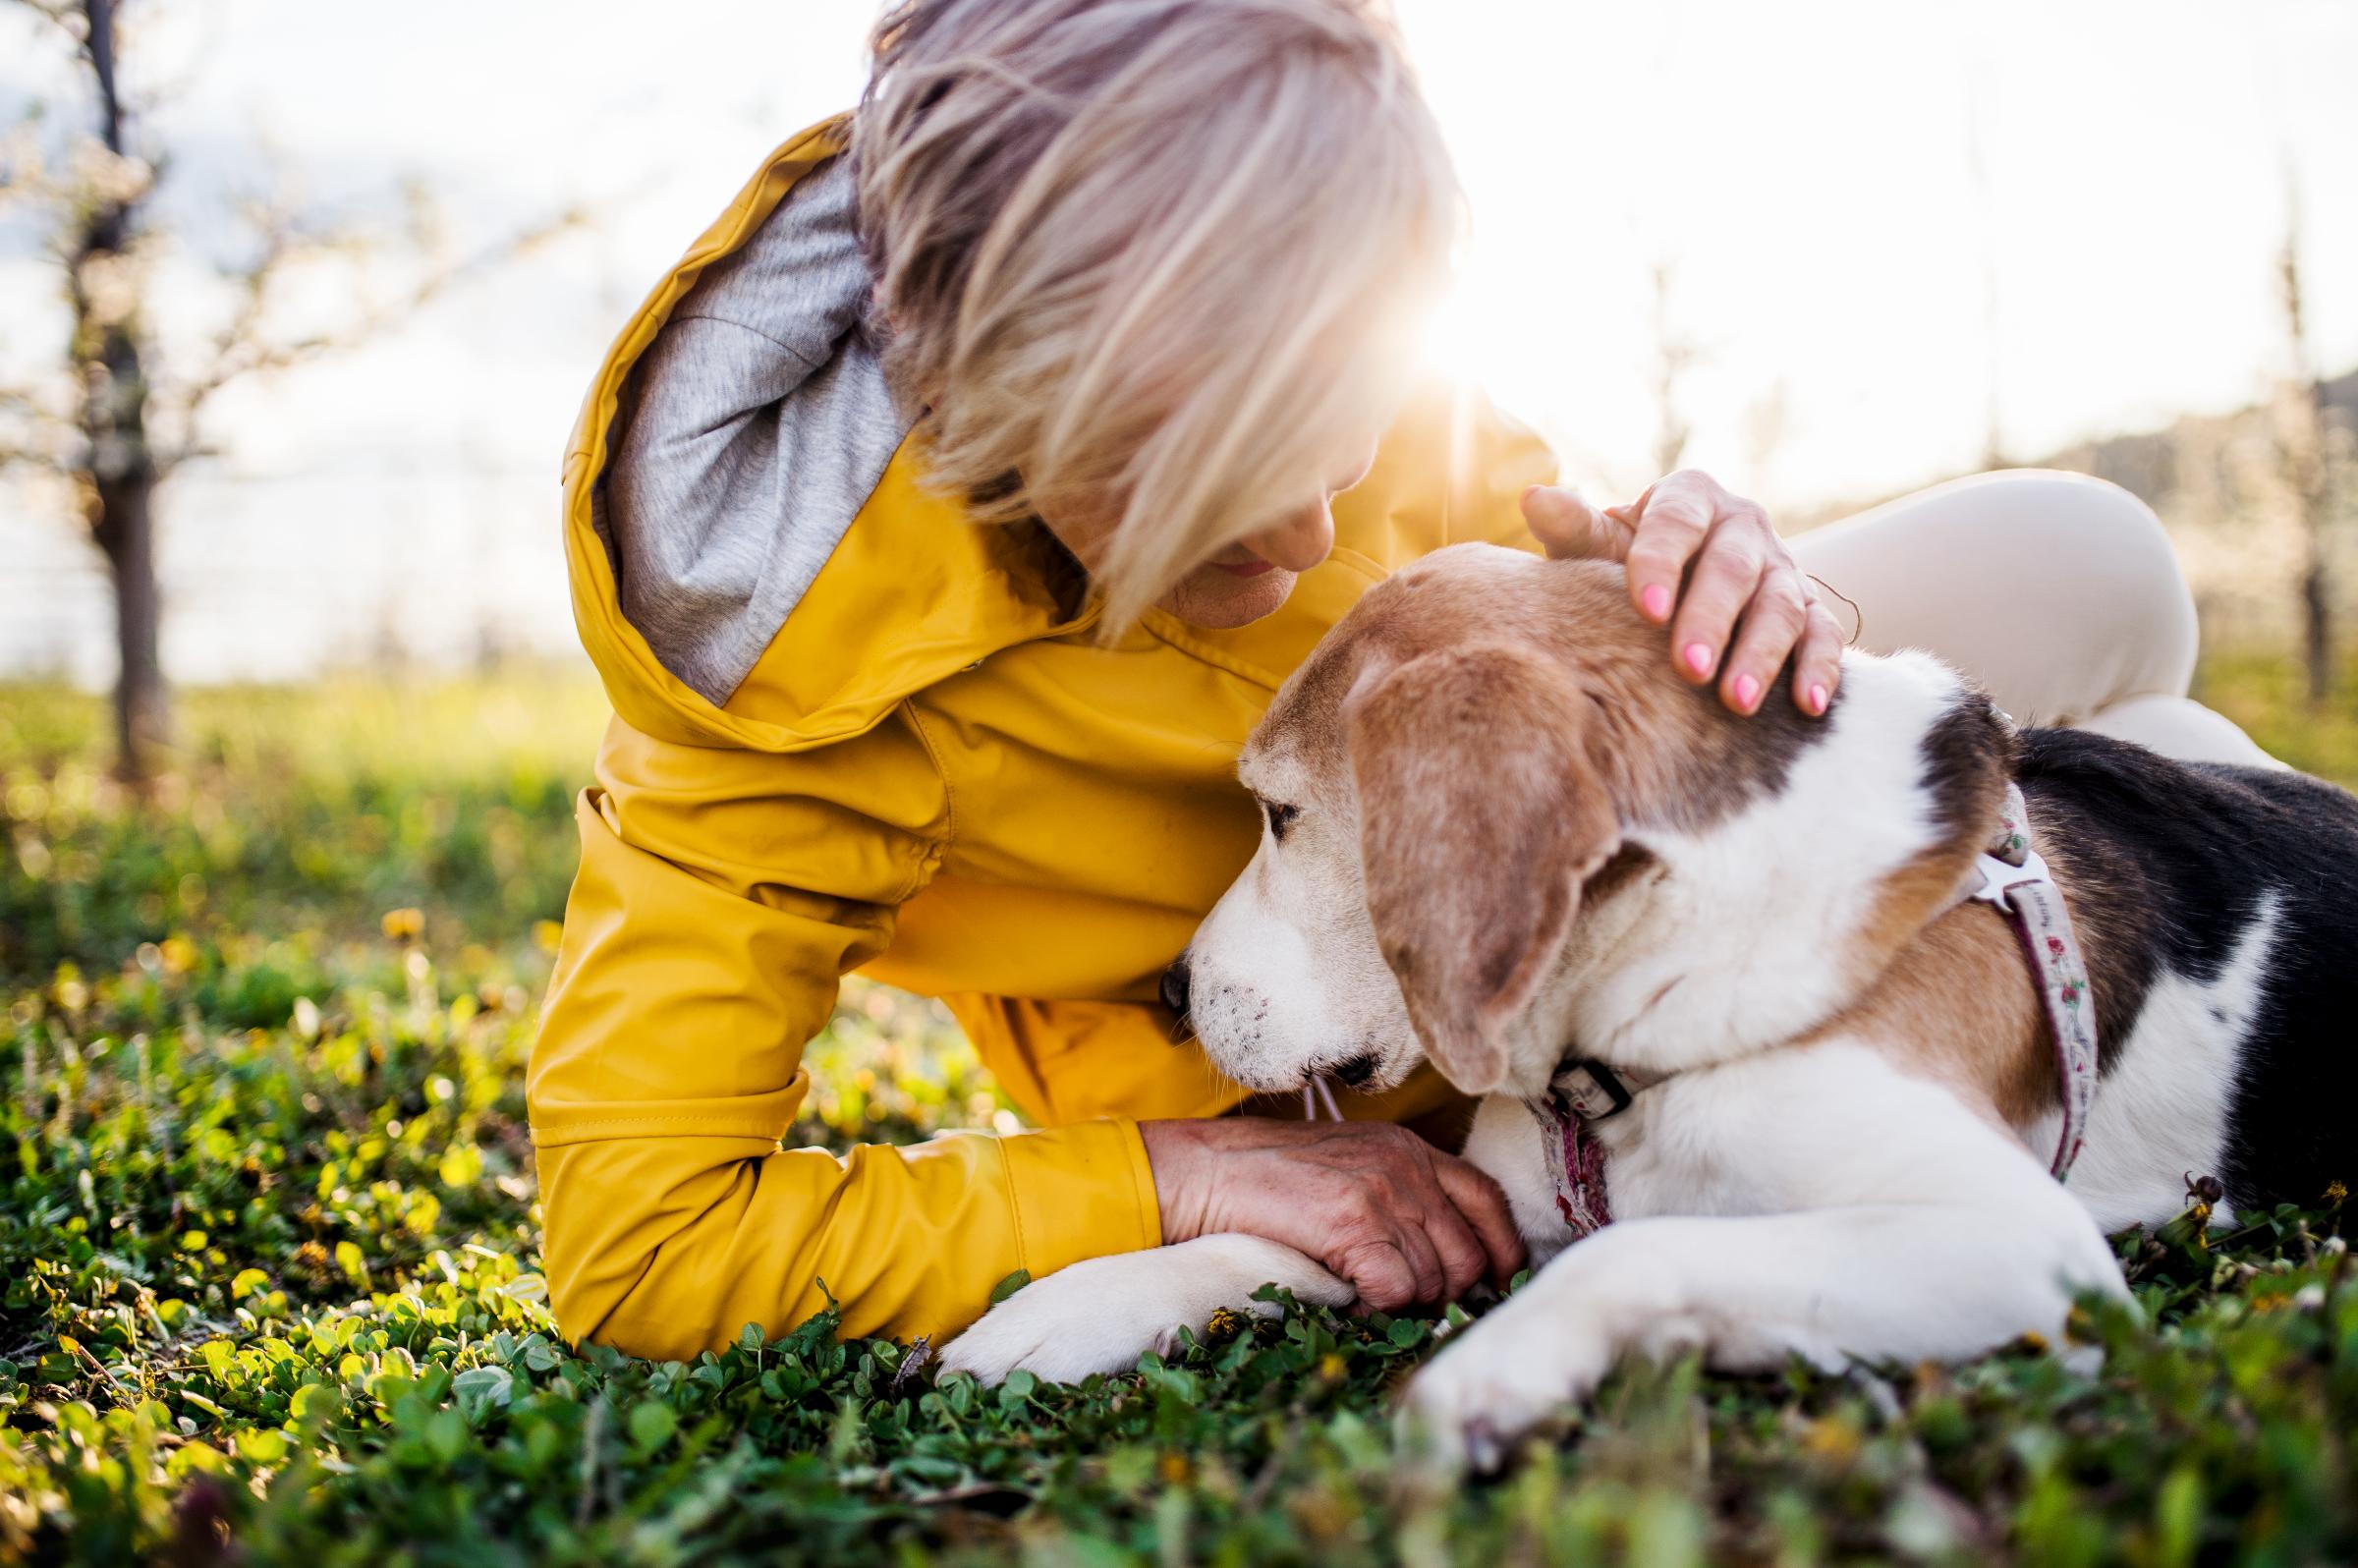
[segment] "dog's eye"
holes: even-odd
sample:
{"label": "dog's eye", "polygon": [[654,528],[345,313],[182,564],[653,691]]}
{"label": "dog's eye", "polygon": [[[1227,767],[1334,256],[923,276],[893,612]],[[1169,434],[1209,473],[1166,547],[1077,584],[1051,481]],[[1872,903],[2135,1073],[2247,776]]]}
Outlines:
{"label": "dog's eye", "polygon": [[1261,804],[1273,839],[1281,841],[1299,813],[1299,807],[1263,800]]}

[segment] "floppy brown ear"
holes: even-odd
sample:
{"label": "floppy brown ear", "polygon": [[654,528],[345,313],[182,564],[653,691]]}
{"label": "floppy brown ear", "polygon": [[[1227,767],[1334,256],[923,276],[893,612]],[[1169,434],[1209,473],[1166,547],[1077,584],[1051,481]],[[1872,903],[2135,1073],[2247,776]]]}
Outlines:
{"label": "floppy brown ear", "polygon": [[1529,1001],[1572,925],[1584,881],[1619,847],[1618,821],[1610,798],[1585,756],[1585,700],[1565,671],[1516,647],[1482,644],[1419,656],[1379,676],[1346,701],[1346,737],[1360,803],[1363,865],[1370,912],[1383,957],[1400,984],[1412,1022],[1438,1070],[1465,1093],[1488,1093],[1507,1077],[1505,1027]]}

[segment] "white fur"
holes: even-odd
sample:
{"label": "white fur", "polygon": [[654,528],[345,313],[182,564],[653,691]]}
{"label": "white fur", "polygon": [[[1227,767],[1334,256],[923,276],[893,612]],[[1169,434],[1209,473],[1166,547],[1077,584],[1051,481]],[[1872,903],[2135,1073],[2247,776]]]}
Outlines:
{"label": "white fur", "polygon": [[[1858,890],[1876,886],[1924,849],[1935,836],[1916,739],[1955,703],[1961,686],[1953,672],[1924,654],[1904,653],[1887,658],[1854,655],[1844,661],[1843,700],[1830,713],[1827,733],[1799,753],[1782,789],[1699,833],[1636,826],[1625,837],[1653,853],[1665,870],[1609,946],[1597,950],[1584,930],[1556,983],[1568,1009],[1568,1028],[1554,1039],[1577,1038],[1590,1056],[1667,1072],[1723,1059],[1794,1037],[1826,1018],[1849,997],[1858,980],[1837,962],[1870,910]],[[1526,1094],[1542,1091],[1554,1059],[1535,1057],[1540,1080],[1519,1085]]]}
{"label": "white fur", "polygon": [[[2260,1009],[2265,979],[2276,957],[2279,905],[2274,894],[2265,901],[2217,976],[2207,984],[2167,971],[2157,976],[2127,1040],[2105,1047],[2109,1066],[2090,1114],[2084,1148],[2069,1177],[2069,1190],[2108,1232],[2172,1213],[2186,1204],[2185,1177],[2220,1173],[2239,1071],[2240,1047]],[[2030,1148],[2044,1155],[2053,1150],[2061,1119],[2057,1112],[2024,1130]],[[2214,1224],[2230,1223],[2232,1211],[2223,1204],[2214,1206]]]}
{"label": "white fur", "polygon": [[[2175,1212],[2185,1172],[2217,1168],[2240,1039],[2253,1021],[2275,937],[2272,905],[2209,984],[2162,975],[2096,1096],[2086,1147],[2068,1190],[2046,1173],[2056,1118],[2006,1136],[1938,1084],[1904,1074],[1868,1039],[1789,1045],[1846,1003],[1861,979],[1840,969],[1877,886],[1939,837],[1924,779],[1923,736],[1960,698],[1958,677],[1930,657],[1852,655],[1828,732],[1799,754],[1782,789],[1701,830],[1625,822],[1625,838],[1653,852],[1657,868],[1577,923],[1551,974],[1510,1036],[1509,1084],[1524,1096],[1543,1091],[1568,1040],[1615,1064],[1675,1074],[1592,1130],[1606,1143],[1614,1225],[1577,1245],[1556,1213],[1543,1128],[1520,1098],[1484,1101],[1465,1152],[1501,1184],[1539,1271],[1526,1289],[1454,1341],[1411,1384],[1405,1415],[1445,1459],[1476,1458],[1587,1393],[1620,1358],[1700,1347],[1718,1368],[1971,1356],[2033,1330],[2057,1337],[2076,1291],[2126,1293],[2104,1230]],[[1198,1032],[1212,1062],[1245,1085],[1290,1089],[1355,1052],[1378,1057],[1377,1086],[1399,1081],[1423,1055],[1369,923],[1351,813],[1326,810],[1263,844],[1190,947]],[[951,1347],[947,1364],[996,1377],[1019,1364],[1050,1376],[1116,1369],[1273,1278],[1318,1301],[1347,1298],[1348,1288],[1287,1249],[1225,1236],[1076,1266],[1020,1293]],[[1277,799],[1317,792],[1276,756],[1246,783]]]}
{"label": "white fur", "polygon": [[2029,1154],[1936,1085],[1897,1073],[1879,1052],[1852,1042],[1781,1050],[1680,1077],[1640,1097],[1675,1137],[1644,1137],[1611,1167],[1616,1223],[1555,1257],[1524,1290],[1443,1350],[1410,1384],[1403,1417],[1414,1434],[1445,1460],[1488,1459],[1487,1449],[1539,1424],[1566,1401],[1581,1399],[1622,1358],[1703,1350],[1714,1368],[1770,1371],[1795,1354],[1828,1370],[1858,1359],[1906,1361],[1973,1355],[2034,1330],[2057,1338],[2076,1291],[2126,1292],[2102,1231]]}
{"label": "white fur", "polygon": [[1053,1382],[1077,1382],[1092,1374],[1129,1372],[1147,1351],[1169,1355],[1182,1325],[1200,1330],[1221,1307],[1268,1317],[1278,1309],[1251,1298],[1263,1284],[1275,1283],[1304,1301],[1338,1307],[1354,1298],[1350,1287],[1295,1250],[1257,1237],[1224,1233],[1161,1248],[1078,1261],[1021,1289],[949,1344],[942,1356],[943,1372],[965,1372],[994,1385],[1020,1367]]}
{"label": "white fur", "polygon": [[1575,1240],[1555,1205],[1555,1191],[1547,1158],[1546,1140],[1558,1135],[1541,1122],[1524,1102],[1507,1096],[1489,1096],[1480,1102],[1462,1153],[1467,1160],[1492,1177],[1501,1187],[1534,1269],[1543,1265]]}
{"label": "white fur", "polygon": [[[1391,973],[1382,959],[1367,908],[1355,814],[1307,810],[1280,843],[1266,823],[1255,859],[1206,918],[1190,947],[1192,981],[1189,1021],[1227,1076],[1252,1089],[1282,1092],[1301,1089],[1309,1079],[1359,1056],[1376,1059],[1368,1088],[1389,1087],[1407,1076],[1424,1054]],[[1273,777],[1246,779],[1272,799],[1296,805],[1312,791],[1279,764]]]}

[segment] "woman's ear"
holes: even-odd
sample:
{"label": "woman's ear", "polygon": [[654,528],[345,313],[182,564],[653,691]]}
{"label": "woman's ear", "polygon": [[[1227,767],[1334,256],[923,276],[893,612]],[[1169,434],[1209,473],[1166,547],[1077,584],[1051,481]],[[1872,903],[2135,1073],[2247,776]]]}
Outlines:
{"label": "woman's ear", "polygon": [[1508,1077],[1507,1028],[1530,1001],[1567,935],[1578,910],[1582,884],[1619,846],[1619,828],[1612,803],[1585,754],[1585,700],[1566,671],[1531,653],[1504,644],[1479,644],[1423,655],[1370,679],[1345,701],[1347,743],[1359,799],[1363,865],[1369,909],[1383,957],[1399,982],[1412,1023],[1441,1074],[1465,1093],[1489,1093]]}

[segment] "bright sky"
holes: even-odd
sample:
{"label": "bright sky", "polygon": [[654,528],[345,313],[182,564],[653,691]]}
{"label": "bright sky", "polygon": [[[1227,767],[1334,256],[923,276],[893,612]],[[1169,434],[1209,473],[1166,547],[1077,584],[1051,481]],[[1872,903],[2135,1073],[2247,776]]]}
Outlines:
{"label": "bright sky", "polygon": [[[1553,440],[1591,489],[1622,498],[1652,477],[1655,267],[1670,267],[1672,326],[1703,354],[1685,388],[1696,461],[1787,510],[1878,495],[1974,464],[1993,406],[2014,453],[2247,402],[2283,364],[2274,274],[2291,174],[2303,196],[2314,339],[2329,368],[2358,364],[2358,10],[2337,1],[1910,4],[1399,0],[1405,28],[1472,196],[1476,227],[1445,348]],[[232,461],[182,480],[169,499],[167,660],[184,680],[293,673],[389,642],[448,655],[490,634],[512,645],[559,648],[571,641],[554,528],[557,461],[582,389],[613,329],[773,142],[856,95],[870,0],[412,1],[394,26],[302,0],[226,0],[173,119],[184,206],[253,179],[253,146],[277,146],[320,198],[365,205],[415,174],[437,191],[462,241],[485,239],[583,200],[599,225],[440,304],[393,340],[225,401],[217,430]],[[103,593],[83,547],[28,491],[0,487],[0,672],[42,664],[103,679]],[[49,323],[51,284],[0,226],[0,371],[23,361]],[[25,20],[0,9],[0,111],[53,82]]]}

